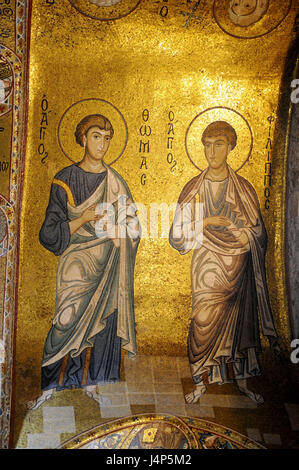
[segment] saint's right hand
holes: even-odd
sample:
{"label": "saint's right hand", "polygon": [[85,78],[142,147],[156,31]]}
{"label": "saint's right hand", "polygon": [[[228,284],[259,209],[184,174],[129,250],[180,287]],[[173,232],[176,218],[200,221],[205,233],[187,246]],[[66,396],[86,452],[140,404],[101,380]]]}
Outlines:
{"label": "saint's right hand", "polygon": [[97,204],[93,204],[84,211],[81,217],[85,224],[87,222],[100,220],[102,218],[106,215],[107,211],[105,211],[101,214],[96,214],[95,210],[97,206]]}
{"label": "saint's right hand", "polygon": [[213,216],[205,218],[204,217],[203,223],[203,225],[204,229],[207,225],[220,226],[227,226],[231,225],[231,222],[229,218],[222,216]]}

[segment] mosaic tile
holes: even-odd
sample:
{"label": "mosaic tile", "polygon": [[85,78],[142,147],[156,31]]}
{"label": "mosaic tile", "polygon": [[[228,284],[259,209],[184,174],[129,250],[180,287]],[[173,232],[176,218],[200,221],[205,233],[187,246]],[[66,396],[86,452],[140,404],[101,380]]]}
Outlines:
{"label": "mosaic tile", "polygon": [[156,404],[180,404],[185,403],[184,398],[182,394],[169,394],[166,393],[162,394],[156,394],[155,396],[156,400]]}
{"label": "mosaic tile", "polygon": [[74,408],[70,406],[58,407],[47,406],[43,408],[43,428],[44,432],[50,433],[56,432],[60,433],[65,432],[75,432],[76,428],[75,421]]}
{"label": "mosaic tile", "polygon": [[[107,405],[104,406],[118,406],[129,405],[129,402],[127,394],[109,394],[103,393],[102,396],[104,400],[107,399]],[[103,405],[101,403],[101,410]]]}
{"label": "mosaic tile", "polygon": [[214,408],[213,407],[205,406],[199,406],[195,404],[186,404],[185,406],[186,412],[186,416],[203,417],[208,418],[212,417],[213,419],[215,416]]}
{"label": "mosaic tile", "polygon": [[281,446],[281,438],[279,434],[263,433],[263,437],[266,444],[277,445],[277,446]]}
{"label": "mosaic tile", "polygon": [[232,408],[246,408],[250,409],[257,408],[257,404],[245,396],[230,395],[210,394],[206,393],[201,397],[200,401],[202,405],[207,406],[223,407]]}
{"label": "mosaic tile", "polygon": [[154,393],[154,384],[150,382],[128,382],[127,384],[128,392],[130,393],[134,392],[135,393]]}
{"label": "mosaic tile", "polygon": [[52,449],[57,448],[60,444],[61,443],[60,438],[60,434],[58,433],[40,433],[38,434],[28,434],[27,439],[27,449]]}
{"label": "mosaic tile", "polygon": [[171,394],[174,393],[183,395],[183,389],[181,383],[167,383],[157,382],[159,383],[154,383],[154,387],[155,393],[167,393]]}
{"label": "mosaic tile", "polygon": [[156,413],[165,413],[180,416],[186,416],[186,413],[185,406],[186,405],[177,403],[178,404],[172,403],[173,404],[161,403],[156,403]]}
{"label": "mosaic tile", "polygon": [[128,390],[127,383],[125,382],[117,382],[117,383],[98,386],[99,393],[106,394],[117,394],[126,393]]}
{"label": "mosaic tile", "polygon": [[123,406],[116,406],[104,407],[100,406],[101,414],[102,418],[113,418],[130,416],[131,414],[131,409],[129,405],[125,405]]}
{"label": "mosaic tile", "polygon": [[262,442],[262,436],[259,430],[260,429],[254,428],[247,428],[247,436],[251,439],[258,442]]}
{"label": "mosaic tile", "polygon": [[146,405],[151,404],[155,404],[155,396],[154,394],[136,393],[132,393],[130,394],[129,395],[129,400],[130,404],[135,405],[142,405],[142,404]]}
{"label": "mosaic tile", "polygon": [[177,370],[173,370],[165,371],[161,370],[157,370],[153,372],[153,380],[154,382],[173,383],[180,383],[180,378]]}

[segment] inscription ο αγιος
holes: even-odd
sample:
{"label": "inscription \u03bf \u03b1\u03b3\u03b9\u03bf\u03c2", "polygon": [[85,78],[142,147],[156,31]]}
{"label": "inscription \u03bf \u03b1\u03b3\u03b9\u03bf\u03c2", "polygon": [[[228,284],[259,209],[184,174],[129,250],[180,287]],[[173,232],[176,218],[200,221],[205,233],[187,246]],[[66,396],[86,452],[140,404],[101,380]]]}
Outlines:
{"label": "inscription \u03bf \u03b1\u03b3\u03b9\u03bf\u03c2", "polygon": [[162,18],[166,18],[168,16],[169,10],[168,6],[167,3],[168,5],[168,0],[161,0],[163,1],[163,5],[160,5],[159,12],[159,13]]}
{"label": "inscription \u03bf \u03b1\u03b3\u03b9\u03bf\u03c2", "polygon": [[48,157],[48,153],[46,150],[45,140],[46,138],[46,132],[48,127],[49,105],[48,101],[45,94],[44,94],[42,99],[41,102],[41,116],[39,132],[39,138],[38,153],[42,164],[45,164]]}
{"label": "inscription \u03bf \u03b1\u03b3\u03b9\u03bf\u03c2", "polygon": [[269,210],[270,206],[270,201],[271,189],[270,191],[271,183],[272,168],[271,157],[272,144],[271,133],[271,124],[275,121],[275,117],[273,115],[269,115],[267,119],[269,123],[268,134],[266,146],[267,156],[267,160],[265,164],[264,183],[265,208],[265,209]]}
{"label": "inscription \u03bf \u03b1\u03b3\u03b9\u03bf\u03c2", "polygon": [[168,152],[167,157],[167,163],[171,166],[170,170],[173,174],[174,169],[177,164],[176,160],[174,159],[173,148],[174,143],[175,139],[175,132],[174,121],[175,117],[174,113],[171,109],[168,114],[167,137],[167,148]]}

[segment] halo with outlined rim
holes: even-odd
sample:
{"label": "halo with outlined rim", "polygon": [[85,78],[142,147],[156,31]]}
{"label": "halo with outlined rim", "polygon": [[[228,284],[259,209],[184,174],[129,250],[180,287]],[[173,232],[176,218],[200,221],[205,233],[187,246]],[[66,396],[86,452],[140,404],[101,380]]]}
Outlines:
{"label": "halo with outlined rim", "polygon": [[75,135],[76,126],[85,116],[95,114],[100,114],[108,118],[112,125],[114,130],[114,134],[107,152],[104,158],[105,163],[112,165],[123,155],[128,141],[128,128],[125,120],[121,112],[112,104],[106,100],[94,98],[87,98],[79,101],[71,105],[63,114],[60,120],[57,130],[59,146],[66,157],[73,162],[76,163],[82,160],[84,153],[84,149],[76,142]]}
{"label": "halo with outlined rim", "polygon": [[215,106],[205,110],[195,116],[187,128],[185,138],[185,148],[188,156],[192,164],[201,171],[207,167],[207,162],[205,157],[203,145],[201,141],[203,132],[210,123],[217,121],[225,121],[231,125],[235,130],[237,134],[237,143],[235,148],[228,154],[227,162],[234,171],[238,172],[246,163],[250,157],[253,146],[253,134],[250,126],[248,122],[241,113],[228,107],[220,106]]}

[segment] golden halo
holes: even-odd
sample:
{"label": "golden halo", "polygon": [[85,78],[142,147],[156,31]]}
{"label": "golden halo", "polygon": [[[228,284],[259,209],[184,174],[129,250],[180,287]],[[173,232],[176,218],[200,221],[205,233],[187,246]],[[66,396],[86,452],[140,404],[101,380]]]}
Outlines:
{"label": "golden halo", "polygon": [[112,139],[108,150],[103,160],[110,165],[116,162],[123,154],[127,144],[128,136],[128,129],[124,117],[116,107],[106,100],[94,98],[90,98],[81,100],[73,104],[65,111],[60,120],[58,127],[58,140],[61,150],[68,159],[75,163],[82,160],[84,153],[84,149],[76,142],[75,135],[76,126],[85,116],[93,114],[100,114],[108,118],[112,125],[114,130],[114,135]]}
{"label": "golden halo", "polygon": [[216,107],[208,108],[200,113],[192,120],[187,129],[185,139],[185,147],[188,156],[193,165],[201,171],[208,166],[204,153],[204,149],[201,140],[202,135],[206,127],[211,123],[217,121],[225,121],[231,125],[235,129],[237,136],[237,143],[235,148],[229,153],[227,162],[234,171],[239,171],[245,164],[250,157],[253,145],[253,136],[251,128],[247,121],[239,112],[227,107],[218,106]]}
{"label": "golden halo", "polygon": [[73,7],[80,13],[94,20],[107,21],[117,20],[126,16],[133,12],[140,4],[141,0],[120,0],[116,3],[111,2],[111,6],[100,6],[101,2],[96,2],[96,0],[69,0]]}

